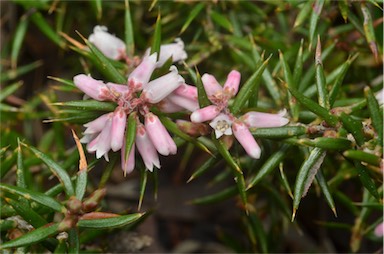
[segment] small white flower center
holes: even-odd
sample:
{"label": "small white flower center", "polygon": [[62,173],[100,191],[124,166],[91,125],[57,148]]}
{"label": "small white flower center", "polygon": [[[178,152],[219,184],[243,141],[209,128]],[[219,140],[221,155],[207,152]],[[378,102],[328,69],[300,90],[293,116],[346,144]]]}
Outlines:
{"label": "small white flower center", "polygon": [[225,120],[218,120],[216,125],[215,129],[223,133],[229,128],[230,128],[230,127],[229,123]]}

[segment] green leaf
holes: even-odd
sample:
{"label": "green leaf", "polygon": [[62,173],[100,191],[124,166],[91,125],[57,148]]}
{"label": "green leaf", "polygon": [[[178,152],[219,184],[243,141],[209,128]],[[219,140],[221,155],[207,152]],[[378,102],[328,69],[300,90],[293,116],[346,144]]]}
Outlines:
{"label": "green leaf", "polygon": [[138,211],[140,211],[142,203],[144,197],[147,184],[148,174],[148,173],[147,169],[143,169],[145,170],[141,170],[140,179],[140,187],[139,196]]}
{"label": "green leaf", "polygon": [[202,2],[198,4],[190,11],[188,16],[183,26],[182,27],[180,32],[179,35],[183,33],[189,26],[192,21],[194,20],[204,7],[205,5],[206,4]]}
{"label": "green leaf", "polygon": [[86,189],[88,180],[87,178],[88,174],[87,170],[80,170],[78,173],[76,180],[76,197],[78,200],[82,200],[84,196]]}
{"label": "green leaf", "polygon": [[20,20],[16,29],[15,34],[13,40],[11,55],[11,64],[13,68],[16,68],[17,64],[17,59],[18,59],[25,35],[29,24],[29,19],[28,21],[27,15],[23,15],[20,19]]}
{"label": "green leaf", "polygon": [[0,232],[8,231],[9,230],[17,227],[18,225],[18,224],[15,220],[9,219],[0,219]]}
{"label": "green leaf", "polygon": [[[279,52],[280,60],[282,65],[286,84],[287,84],[289,89],[290,88],[294,89],[298,86],[297,85],[294,81],[291,70],[282,52],[280,50]],[[290,108],[291,113],[293,118],[293,121],[297,122],[299,115],[299,110],[297,102],[295,98],[293,98],[292,94],[288,93],[288,100]]]}
{"label": "green leaf", "polygon": [[352,134],[356,142],[359,146],[362,146],[364,144],[365,140],[363,130],[363,126],[361,121],[353,119],[352,117],[342,112],[339,118],[342,122],[343,123],[343,127]]}
{"label": "green leaf", "polygon": [[41,13],[36,11],[30,17],[30,18],[33,22],[41,31],[44,34],[52,41],[57,44],[60,48],[65,48],[65,43],[61,37],[52,28],[47,22],[46,20]]}
{"label": "green leaf", "polygon": [[264,253],[268,253],[268,247],[267,236],[262,223],[258,217],[255,213],[250,213],[249,216],[247,216],[249,222],[249,226],[250,226],[253,232],[256,236],[258,240],[258,242],[257,242],[260,246],[261,252]]}
{"label": "green leaf", "polygon": [[129,0],[125,0],[125,41],[127,48],[128,56],[132,57],[133,56],[135,51],[134,36],[134,32],[132,23],[131,12],[129,2]]}
{"label": "green leaf", "polygon": [[368,108],[371,118],[373,126],[375,129],[377,133],[378,139],[379,144],[383,144],[383,115],[381,110],[380,112],[380,107],[374,95],[369,87],[366,87],[364,90],[367,101]]}
{"label": "green leaf", "polygon": [[338,118],[335,116],[330,114],[328,109],[325,108],[319,105],[295,89],[291,88],[288,88],[290,92],[299,102],[309,110],[320,117],[326,121],[329,125],[334,126],[338,123]]}
{"label": "green leaf", "polygon": [[114,111],[116,107],[116,104],[112,102],[102,102],[94,100],[82,100],[80,101],[74,101],[62,102],[52,103],[52,105],[62,106],[67,107],[73,107],[80,110],[90,110],[109,111]]}
{"label": "green leaf", "polygon": [[153,41],[151,49],[150,54],[157,52],[157,59],[159,59],[161,43],[161,16],[160,11],[159,11],[156,22],[154,34]]}
{"label": "green leaf", "polygon": [[316,0],[310,19],[309,32],[309,48],[312,48],[313,41],[315,37],[315,34],[319,18],[324,4],[325,0]]}
{"label": "green leaf", "polygon": [[197,205],[208,204],[219,202],[227,199],[236,195],[238,192],[237,188],[234,186],[233,186],[225,189],[216,193],[199,198],[194,199],[189,203]]}
{"label": "green leaf", "polygon": [[[209,100],[202,82],[201,76],[196,66],[195,71],[196,81],[196,85],[198,93],[198,100],[200,108],[207,107],[205,106],[211,105],[211,104],[210,100]],[[190,72],[191,73],[192,69]]]}
{"label": "green leaf", "polygon": [[316,84],[318,96],[318,99],[319,105],[327,109],[331,108],[330,107],[328,96],[328,93],[326,87],[326,81],[323,68],[321,57],[322,52],[321,51],[321,45],[320,36],[318,36],[315,59],[316,67]]}
{"label": "green leaf", "polygon": [[9,70],[4,72],[3,70],[2,73],[0,76],[0,82],[3,82],[15,79],[22,75],[23,75],[41,66],[43,62],[39,60],[29,64],[25,65],[22,66],[15,69]]}
{"label": "green leaf", "polygon": [[333,212],[335,216],[336,218],[337,216],[337,215],[334,201],[331,193],[327,182],[324,177],[321,169],[320,168],[316,175],[316,179],[326,199],[327,203]]}
{"label": "green leaf", "polygon": [[[133,112],[133,113],[130,114],[127,121],[126,132],[125,151],[125,155],[124,153],[125,159],[125,161],[128,161],[129,155],[134,144],[136,136],[137,120],[137,114]],[[126,174],[126,172],[123,173]]]}
{"label": "green leaf", "polygon": [[60,165],[55,162],[45,154],[41,152],[35,148],[31,146],[25,145],[27,144],[21,143],[30,150],[40,159],[46,164],[53,173],[53,174],[57,176],[59,180],[63,185],[65,191],[68,196],[73,196],[75,193],[73,185],[71,180],[68,174]]}
{"label": "green leaf", "polygon": [[303,48],[304,40],[302,39],[300,43],[300,47],[297,54],[293,72],[293,85],[297,88],[300,82],[302,76],[303,66]]}
{"label": "green leaf", "polygon": [[352,159],[358,161],[365,162],[375,166],[379,167],[381,162],[381,158],[373,154],[358,150],[348,150],[343,153],[343,155],[347,158]]}
{"label": "green leaf", "polygon": [[312,6],[313,2],[311,1],[307,1],[301,4],[304,5],[300,10],[295,20],[294,24],[294,28],[296,28],[302,25],[305,21],[310,15],[309,15],[312,10]]}
{"label": "green leaf", "polygon": [[108,229],[117,228],[132,224],[138,221],[145,213],[133,213],[135,214],[124,215],[115,217],[98,219],[80,219],[78,222],[77,226],[82,228],[97,229]]}
{"label": "green leaf", "polygon": [[68,232],[68,253],[79,253],[80,248],[79,237],[78,229],[76,228],[70,228]]}
{"label": "green leaf", "polygon": [[41,227],[47,224],[48,222],[38,213],[33,210],[29,205],[25,205],[25,203],[10,199],[6,198],[6,202],[11,205],[18,215],[20,215],[23,219],[29,223],[35,228]]}
{"label": "green leaf", "polygon": [[57,211],[61,212],[63,209],[62,205],[54,199],[46,195],[39,192],[34,191],[14,186],[9,185],[2,183],[0,183],[0,190],[16,195],[17,195],[28,200],[29,201],[34,201],[42,205],[50,208],[56,211]]}
{"label": "green leaf", "polygon": [[202,175],[217,164],[219,161],[219,159],[216,154],[214,157],[211,157],[209,158],[197,169],[195,171],[188,180],[187,183],[193,180]]}
{"label": "green leaf", "polygon": [[109,179],[112,174],[113,170],[115,167],[116,163],[118,160],[118,155],[116,154],[112,154],[110,161],[107,165],[103,172],[103,174],[100,181],[98,189],[100,189],[104,188]]}
{"label": "green leaf", "polygon": [[357,54],[353,56],[350,56],[346,62],[341,66],[341,69],[337,76],[333,86],[332,87],[332,88],[329,95],[329,102],[331,107],[333,106],[337,96],[339,93],[340,88],[346,74],[352,62],[357,58]]}
{"label": "green leaf", "polygon": [[223,15],[213,10],[212,10],[210,14],[210,16],[215,23],[224,28],[230,32],[233,32],[233,28],[231,22]]}
{"label": "green leaf", "polygon": [[374,182],[367,171],[365,166],[363,166],[360,162],[356,161],[354,161],[355,166],[358,172],[358,175],[363,185],[369,192],[372,196],[376,198],[376,200],[380,202],[380,195],[379,195],[376,187]]}
{"label": "green leaf", "polygon": [[287,138],[296,136],[300,136],[306,134],[307,130],[307,128],[303,126],[282,126],[284,127],[266,128],[251,128],[250,130],[253,136],[259,138],[272,138],[270,139],[276,138],[280,139],[283,138]]}
{"label": "green leaf", "polygon": [[102,16],[102,0],[92,0],[91,3],[94,8],[96,12],[97,21],[98,20],[100,20]]}
{"label": "green leaf", "polygon": [[19,139],[18,139],[17,158],[17,167],[16,174],[17,178],[16,183],[17,186],[23,188],[27,188],[25,176],[25,172],[24,167],[22,153]]}
{"label": "green leaf", "polygon": [[360,6],[364,17],[364,25],[363,23],[364,32],[367,42],[377,62],[379,62],[379,55],[375,34],[372,18],[369,10],[364,2],[362,2]]}
{"label": "green leaf", "polygon": [[293,196],[291,188],[285,173],[284,172],[283,165],[282,161],[279,165],[280,177],[280,179],[284,187],[287,191],[290,197],[293,199]]}
{"label": "green leaf", "polygon": [[49,225],[38,228],[10,241],[3,243],[0,245],[0,249],[4,249],[13,248],[30,245],[42,241],[50,236],[58,233],[58,223],[54,223],[54,224]]}
{"label": "green leaf", "polygon": [[321,166],[317,164],[322,162],[322,157],[324,156],[324,152],[323,149],[319,148],[314,148],[310,153],[308,159],[304,161],[297,175],[294,189],[293,212],[292,217],[292,221],[294,220],[296,213],[297,210],[299,206],[301,199],[305,193],[306,189],[305,188],[307,184],[308,184],[310,179],[307,178],[311,177],[313,176],[309,174],[311,170],[312,170],[318,166]]}
{"label": "green leaf", "polygon": [[248,182],[247,190],[248,190],[253,187],[258,183],[266,176],[270,174],[279,164],[281,162],[282,162],[285,157],[287,153],[287,150],[291,147],[288,145],[283,145],[277,152],[270,156],[267,160],[261,167],[256,175],[251,179]]}
{"label": "green leaf", "polygon": [[242,108],[248,100],[252,94],[252,91],[255,91],[258,87],[260,83],[262,74],[267,66],[268,63],[271,58],[271,55],[269,58],[265,60],[262,64],[252,75],[245,83],[241,88],[238,93],[232,104],[231,109],[232,114],[237,114]]}
{"label": "green leaf", "polygon": [[292,139],[286,139],[285,142],[292,144],[304,145],[307,146],[316,147],[328,150],[334,150],[341,151],[346,150],[352,148],[352,142],[349,140],[345,138],[340,138],[322,137],[318,137],[320,138],[310,139],[306,138],[298,139],[290,138]]}
{"label": "green leaf", "polygon": [[91,43],[79,33],[78,32],[79,35],[90,49],[91,49],[91,51],[98,61],[95,62],[98,63],[101,70],[112,82],[119,84],[125,84],[127,83],[127,79],[116,69],[112,63],[112,61],[105,56],[102,52]]}
{"label": "green leaf", "polygon": [[343,18],[345,22],[346,23],[348,19],[348,13],[349,11],[348,4],[347,0],[342,0],[338,1],[338,6],[342,15]]}

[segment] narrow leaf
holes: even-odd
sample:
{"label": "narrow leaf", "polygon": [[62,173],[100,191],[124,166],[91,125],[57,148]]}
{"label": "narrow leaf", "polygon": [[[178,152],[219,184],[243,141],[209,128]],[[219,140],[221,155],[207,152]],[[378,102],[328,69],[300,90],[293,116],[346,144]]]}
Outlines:
{"label": "narrow leaf", "polygon": [[21,66],[13,70],[3,71],[2,70],[2,74],[0,76],[0,82],[4,82],[6,81],[15,79],[22,75],[23,75],[41,66],[43,62],[39,60],[26,65]]}
{"label": "narrow leaf", "polygon": [[294,190],[293,211],[292,218],[292,222],[294,219],[301,200],[304,194],[306,185],[310,182],[308,178],[309,176],[310,178],[309,172],[315,168],[315,166],[321,166],[317,164],[320,160],[322,163],[322,157],[324,157],[324,153],[323,149],[319,148],[314,148],[311,152],[307,160],[304,161],[296,177],[296,180]]}
{"label": "narrow leaf", "polygon": [[210,14],[210,16],[215,23],[224,28],[230,32],[233,32],[233,28],[231,22],[223,15],[217,12],[212,10]]}
{"label": "narrow leaf", "polygon": [[206,5],[202,2],[198,4],[190,11],[188,16],[183,26],[182,26],[181,30],[179,34],[182,34],[189,26],[193,20],[194,20],[204,7]]}
{"label": "narrow leaf", "polygon": [[84,219],[80,219],[77,225],[82,228],[97,229],[106,229],[117,228],[132,224],[138,221],[144,214],[145,213],[136,213],[134,214],[124,215],[115,217],[98,219],[90,219],[86,220]]}
{"label": "narrow leaf", "polygon": [[304,135],[307,131],[307,128],[303,126],[282,126],[284,127],[268,128],[257,128],[253,129],[253,128],[250,129],[253,136],[259,138],[278,138],[278,139]]}
{"label": "narrow leaf", "polygon": [[94,100],[82,100],[80,101],[72,101],[64,102],[52,103],[52,105],[62,106],[67,107],[73,107],[80,110],[91,110],[108,111],[112,111],[116,108],[116,104],[111,102],[102,102]]}
{"label": "narrow leaf", "polygon": [[364,2],[362,2],[360,6],[364,17],[364,23],[363,25],[366,39],[369,46],[375,58],[376,62],[379,62],[379,54],[376,40],[375,35],[372,18],[369,10]]}
{"label": "narrow leaf", "polygon": [[17,158],[17,167],[16,174],[17,178],[16,183],[17,186],[23,188],[27,188],[25,176],[25,173],[23,160],[22,153],[20,145],[20,140],[18,139]]}
{"label": "narrow leaf", "polygon": [[42,205],[50,208],[56,211],[62,211],[63,208],[61,204],[54,199],[46,195],[39,192],[34,191],[14,186],[11,186],[6,184],[0,183],[0,190],[2,190],[9,193],[17,195],[30,201],[34,201]]}
{"label": "narrow leaf", "polygon": [[311,1],[307,1],[302,4],[303,6],[300,10],[295,20],[294,24],[294,28],[296,28],[302,25],[305,21],[310,15],[309,15],[311,11],[313,2]]}
{"label": "narrow leaf", "polygon": [[148,171],[145,169],[143,170],[141,170],[140,179],[140,189],[139,196],[138,211],[140,211],[142,204],[146,188],[147,184],[148,175]]}
{"label": "narrow leaf", "polygon": [[29,22],[27,15],[23,15],[18,23],[18,25],[16,29],[13,41],[11,55],[11,62],[12,68],[16,68],[17,64],[17,60],[19,56],[20,52],[23,42],[28,26]]}
{"label": "narrow leaf", "polygon": [[271,55],[270,57],[263,62],[263,63],[252,75],[245,83],[241,88],[238,93],[232,105],[231,110],[232,114],[237,114],[245,104],[248,100],[251,95],[252,95],[252,91],[255,91],[258,87],[260,83],[262,74],[267,66],[268,63],[271,58]]}
{"label": "narrow leaf", "polygon": [[160,54],[161,38],[161,16],[160,11],[159,11],[156,22],[154,34],[153,41],[150,54],[151,53],[152,54],[156,52],[158,53],[157,56],[158,59]]}
{"label": "narrow leaf", "polygon": [[193,180],[202,175],[217,164],[219,161],[220,160],[216,156],[208,158],[198,169],[195,170],[195,171],[188,180],[187,183],[188,183]]}
{"label": "narrow leaf", "polygon": [[225,189],[216,193],[199,198],[194,199],[189,203],[193,204],[198,205],[216,203],[225,200],[236,195],[238,192],[237,188],[234,186],[233,186]]}
{"label": "narrow leaf", "polygon": [[[289,88],[296,89],[297,85],[294,81],[294,79],[290,68],[282,52],[280,50],[279,53],[280,59],[283,69],[285,81]],[[288,93],[288,100],[292,117],[293,117],[293,121],[297,122],[299,115],[299,111],[298,104],[296,100],[291,93]]]}
{"label": "narrow leaf", "polygon": [[373,154],[358,150],[348,150],[343,153],[343,155],[347,158],[352,159],[358,161],[365,162],[375,166],[379,167],[382,160],[381,158]]}
{"label": "narrow leaf", "polygon": [[319,18],[324,4],[325,0],[316,0],[310,19],[309,28],[309,47],[311,50],[315,34]]}
{"label": "narrow leaf", "polygon": [[37,157],[43,161],[58,178],[61,183],[63,184],[65,192],[66,192],[68,196],[71,196],[75,194],[73,185],[71,180],[68,174],[60,165],[55,162],[45,154],[41,152],[35,148],[27,145],[23,143],[21,144],[23,145],[33,152],[36,156]]}
{"label": "narrow leaf", "polygon": [[30,206],[26,206],[24,203],[20,202],[11,199],[5,198],[6,202],[13,207],[13,208],[17,213],[19,215],[26,221],[30,224],[35,228],[38,228],[43,226],[47,224],[48,222],[38,213],[33,210]]}
{"label": "narrow leaf", "polygon": [[349,9],[347,0],[341,0],[339,1],[338,2],[338,6],[342,15],[343,18],[345,22],[346,23],[348,19],[348,15]]}
{"label": "narrow leaf", "polygon": [[[134,145],[136,136],[137,120],[137,114],[133,112],[133,113],[130,114],[127,121],[126,129],[125,152],[124,157],[125,155],[125,161],[128,161],[131,150]],[[124,176],[126,173],[127,172],[124,172]]]}
{"label": "narrow leaf", "polygon": [[336,218],[337,216],[337,215],[334,201],[331,193],[327,182],[324,177],[321,169],[317,171],[316,178],[316,179],[320,187],[320,188],[324,195],[326,199],[327,203],[333,212]]}
{"label": "narrow leaf", "polygon": [[77,136],[74,130],[72,129],[73,138],[74,138],[79,153],[80,159],[79,164],[79,168],[78,177],[77,175],[75,190],[76,188],[76,198],[81,201],[83,198],[86,190],[87,182],[87,169],[88,167],[86,159],[83,148],[78,137]]}
{"label": "narrow leaf", "polygon": [[321,45],[320,36],[318,36],[315,58],[316,68],[316,84],[318,96],[318,101],[319,105],[327,109],[331,108],[330,107],[328,96],[328,93],[326,87],[326,83],[321,56],[322,52],[321,51]]}
{"label": "narrow leaf", "polygon": [[134,54],[135,49],[134,38],[134,32],[132,23],[131,12],[129,2],[129,0],[125,0],[125,44],[126,42],[128,56],[131,56],[131,58]]}
{"label": "narrow leaf", "polygon": [[375,129],[377,133],[378,139],[379,144],[383,144],[383,115],[381,111],[380,112],[380,107],[374,95],[369,87],[366,87],[364,90],[367,101],[368,108],[371,118],[373,126]]}
{"label": "narrow leaf", "polygon": [[80,248],[79,237],[78,229],[76,228],[70,228],[68,232],[68,253],[79,253]]}
{"label": "narrow leaf", "polygon": [[57,44],[60,48],[64,48],[65,47],[65,43],[62,39],[47,22],[46,20],[40,12],[34,12],[30,17],[33,22],[41,31],[44,34],[52,41]]}
{"label": "narrow leaf", "polygon": [[360,162],[356,161],[354,162],[356,169],[357,169],[359,178],[363,185],[369,192],[372,196],[376,198],[376,200],[380,202],[380,195],[379,195],[376,187],[374,182],[367,171],[365,166],[363,166]]}
{"label": "narrow leaf", "polygon": [[363,126],[361,121],[353,119],[352,117],[342,112],[339,118],[342,122],[344,128],[352,134],[356,142],[359,146],[362,146],[364,144],[365,140],[363,130]]}

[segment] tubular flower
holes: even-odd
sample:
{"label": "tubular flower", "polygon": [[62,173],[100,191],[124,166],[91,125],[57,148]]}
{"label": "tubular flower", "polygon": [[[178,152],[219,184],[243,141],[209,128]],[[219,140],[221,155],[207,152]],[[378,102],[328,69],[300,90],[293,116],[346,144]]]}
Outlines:
{"label": "tubular flower", "polygon": [[[156,64],[156,67],[159,68],[163,66],[166,61],[170,58],[172,58],[172,62],[179,62],[186,59],[187,58],[187,54],[184,49],[184,43],[180,38],[176,38],[174,43],[162,45],[160,47],[160,53],[159,58]],[[149,47],[146,51],[144,56],[148,56],[150,52],[150,51]]]}
{"label": "tubular flower", "polygon": [[228,107],[229,100],[235,96],[239,89],[241,74],[233,69],[228,75],[223,87],[218,83],[214,76],[205,73],[202,77],[203,85],[207,95],[212,104],[203,108],[195,110],[190,117],[192,122],[199,123],[210,121],[209,125],[214,129],[216,138],[219,138],[224,135],[231,135],[233,134],[249,156],[255,159],[259,159],[261,154],[261,150],[259,146],[249,130],[250,128],[271,127],[279,127],[287,124],[290,121],[284,117],[285,112],[274,114],[255,112],[251,111],[239,117],[233,115]]}
{"label": "tubular flower", "polygon": [[179,75],[175,66],[171,66],[169,73],[151,81],[150,78],[156,66],[156,53],[146,57],[132,72],[128,77],[127,85],[108,83],[94,79],[88,75],[80,74],[74,77],[74,84],[88,96],[99,101],[111,101],[117,104],[116,108],[113,112],[105,114],[90,122],[83,124],[86,128],[81,142],[87,144],[87,150],[90,152],[96,152],[96,157],[100,159],[103,155],[108,162],[108,154],[109,150],[116,151],[121,150],[122,154],[122,168],[125,173],[132,171],[135,165],[134,157],[135,149],[132,148],[127,159],[125,157],[125,133],[127,118],[131,113],[140,114],[145,118],[145,126],[139,122],[138,116],[136,116],[137,132],[135,143],[138,151],[141,155],[145,165],[148,170],[152,171],[154,166],[160,169],[160,164],[157,152],[163,155],[175,154],[177,150],[176,145],[171,137],[156,115],[152,114],[149,110],[153,105],[167,101],[170,94],[180,86],[185,84],[183,78]]}
{"label": "tubular flower", "polygon": [[108,31],[107,27],[103,26],[95,26],[93,32],[89,37],[89,41],[95,45],[103,54],[109,58],[116,60],[123,59],[126,55],[126,48],[125,44],[122,40],[111,34],[106,31]]}

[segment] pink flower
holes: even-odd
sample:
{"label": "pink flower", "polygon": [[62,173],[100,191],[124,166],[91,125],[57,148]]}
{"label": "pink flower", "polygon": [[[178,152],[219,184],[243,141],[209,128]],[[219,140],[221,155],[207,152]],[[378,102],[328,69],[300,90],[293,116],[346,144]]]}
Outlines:
{"label": "pink flower", "polygon": [[152,55],[144,57],[142,61],[130,74],[128,78],[129,82],[131,82],[134,84],[135,90],[141,90],[143,87],[143,85],[148,83],[153,72],[156,67],[156,63],[157,53],[152,54]]}
{"label": "pink flower", "polygon": [[155,147],[149,137],[145,128],[141,123],[137,127],[136,140],[136,144],[139,152],[142,158],[147,169],[152,172],[153,170],[153,166],[155,166],[160,169],[160,163],[158,155]]}
{"label": "pink flower", "polygon": [[[156,66],[158,68],[164,65],[165,62],[170,58],[172,58],[172,62],[178,62],[186,59],[187,58],[187,54],[184,49],[184,43],[180,38],[176,38],[174,43],[162,45],[160,47],[160,54]],[[150,52],[150,49],[147,49],[144,56],[148,56]]]}
{"label": "pink flower", "polygon": [[377,225],[374,231],[374,234],[378,237],[383,237],[384,233],[384,229],[383,222],[382,222],[378,225]]}
{"label": "pink flower", "polygon": [[199,109],[195,111],[191,114],[190,118],[192,122],[203,122],[211,120],[221,113],[220,109],[215,105],[209,105],[209,106]]}
{"label": "pink flower", "polygon": [[261,150],[259,146],[250,132],[248,128],[243,122],[239,121],[234,121],[233,124],[232,128],[234,135],[239,142],[243,147],[249,156],[255,159],[259,159],[261,154]]}
{"label": "pink flower", "polygon": [[107,161],[109,161],[108,152],[111,148],[111,133],[113,113],[109,113],[104,127],[98,136],[90,142],[89,142],[87,146],[87,150],[90,152],[95,152],[96,150],[96,158],[98,159],[104,156]]}
{"label": "pink flower", "polygon": [[177,147],[175,143],[169,134],[166,129],[157,116],[151,113],[148,113],[145,117],[145,128],[151,140],[157,151],[161,154],[166,156],[170,154],[176,154],[177,150]]}
{"label": "pink flower", "polygon": [[128,156],[128,160],[125,160],[125,138],[121,150],[121,166],[124,173],[127,174],[128,172],[128,174],[132,172],[135,166],[135,156],[134,158],[135,152],[135,146],[133,145],[130,152]]}
{"label": "pink flower", "polygon": [[120,150],[123,145],[123,141],[125,140],[124,133],[125,133],[126,121],[127,116],[125,112],[122,107],[118,107],[113,114],[113,116],[111,128],[111,149],[115,152],[119,150]]}
{"label": "pink flower", "polygon": [[120,39],[113,35],[107,32],[108,31],[107,27],[103,26],[95,26],[93,32],[89,37],[89,41],[95,45],[103,54],[109,58],[116,60],[118,60],[124,58],[126,53],[125,54],[126,48],[125,43]]}
{"label": "pink flower", "polygon": [[222,113],[213,119],[209,125],[215,130],[215,134],[216,138],[220,138],[223,135],[232,135],[232,121],[228,115]]}
{"label": "pink flower", "polygon": [[174,91],[179,86],[184,83],[184,79],[179,75],[176,67],[171,65],[170,70],[171,72],[156,79],[151,81],[143,86],[143,91],[142,95],[148,102],[153,103],[158,103]]}
{"label": "pink flower", "polygon": [[283,117],[285,113],[285,112],[277,114],[264,113],[251,111],[252,112],[248,112],[242,116],[241,115],[241,120],[245,122],[249,127],[258,128],[278,127],[286,125],[289,121],[288,119]]}

